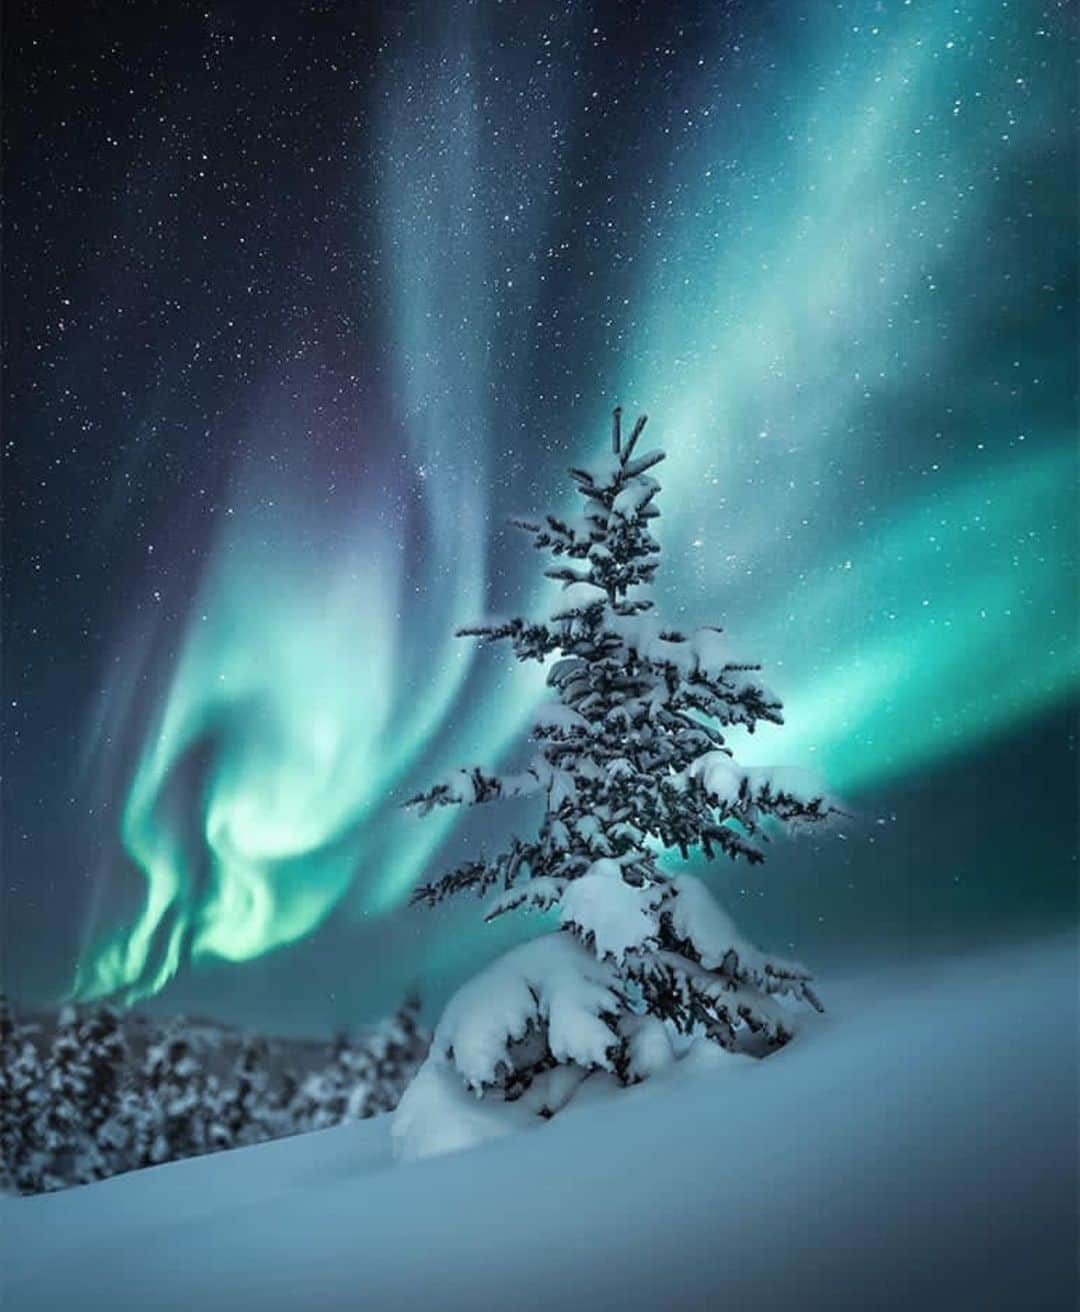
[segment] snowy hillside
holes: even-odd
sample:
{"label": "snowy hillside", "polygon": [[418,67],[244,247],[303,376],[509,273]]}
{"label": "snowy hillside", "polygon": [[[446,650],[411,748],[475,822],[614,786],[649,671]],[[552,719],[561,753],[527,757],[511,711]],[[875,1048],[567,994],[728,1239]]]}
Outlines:
{"label": "snowy hillside", "polygon": [[390,1162],[389,1117],[155,1169],[50,1196],[0,1200],[3,1312],[58,1312],[69,1309],[295,1312],[310,1309],[439,1309],[775,1309],[1072,1309],[1076,1304],[1076,948],[1072,940],[1006,950],[989,958],[905,966],[870,979],[820,982],[830,1013],[812,1021],[798,1041],[763,1063],[722,1055],[716,1067],[572,1107],[552,1122],[467,1152],[402,1166]]}

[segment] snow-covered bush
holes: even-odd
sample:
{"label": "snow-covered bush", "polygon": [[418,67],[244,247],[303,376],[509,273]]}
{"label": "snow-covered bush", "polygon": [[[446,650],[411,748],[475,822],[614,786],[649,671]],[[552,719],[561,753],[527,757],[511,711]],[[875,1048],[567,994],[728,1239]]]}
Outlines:
{"label": "snow-covered bush", "polygon": [[732,1051],[763,1055],[792,1037],[791,1001],[819,1007],[806,969],[761,953],[746,943],[699,879],[668,874],[656,861],[661,848],[762,861],[767,827],[821,823],[833,809],[819,790],[797,771],[739,767],[724,740],[726,727],[782,722],[780,701],[758,680],[758,667],[736,659],[715,627],[684,634],[660,622],[646,593],[657,568],[660,548],[650,532],[659,485],[650,474],[665,453],[634,454],[646,419],[639,419],[624,447],[615,410],[612,454],[592,467],[570,470],[585,507],[579,515],[517,522],[555,561],[544,573],[564,586],[547,617],[490,622],[461,632],[485,642],[507,641],[518,659],[550,662],[547,681],[555,696],[535,713],[531,734],[540,748],[522,773],[499,776],[478,767],[463,768],[409,802],[423,814],[435,807],[534,796],[545,803],[539,830],[531,840],[514,838],[491,860],[467,861],[415,894],[430,905],[465,889],[488,895],[487,920],[521,907],[557,912],[560,929],[508,954],[454,996],[436,1030],[429,1059],[402,1100],[394,1122],[398,1152],[405,1157],[459,1147],[560,1110],[586,1079],[634,1083],[674,1060],[677,1042],[701,1035]]}

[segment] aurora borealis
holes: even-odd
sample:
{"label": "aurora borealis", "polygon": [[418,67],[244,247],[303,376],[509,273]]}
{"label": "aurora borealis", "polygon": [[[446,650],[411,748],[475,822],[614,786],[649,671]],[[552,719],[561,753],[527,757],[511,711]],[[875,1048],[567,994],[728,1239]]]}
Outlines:
{"label": "aurora borealis", "polygon": [[102,10],[12,4],[7,30],[4,970],[16,996],[121,994],[323,1027],[376,1010],[415,978],[433,992],[497,946],[472,906],[427,917],[404,906],[410,891],[453,848],[486,841],[485,819],[411,821],[398,802],[451,765],[512,754],[543,675],[451,638],[454,626],[536,601],[540,566],[504,519],[569,497],[564,467],[603,446],[611,405],[647,411],[662,467],[660,607],[680,623],[720,623],[784,699],[788,725],[741,747],[743,759],[812,765],[852,806],[847,833],[778,852],[761,873],[717,870],[718,886],[762,903],[759,931],[819,955],[1070,915],[1075,883],[1074,719],[1078,689],[1076,380],[1076,19],[1070,5],[1009,3],[505,4],[426,5],[147,4]]}

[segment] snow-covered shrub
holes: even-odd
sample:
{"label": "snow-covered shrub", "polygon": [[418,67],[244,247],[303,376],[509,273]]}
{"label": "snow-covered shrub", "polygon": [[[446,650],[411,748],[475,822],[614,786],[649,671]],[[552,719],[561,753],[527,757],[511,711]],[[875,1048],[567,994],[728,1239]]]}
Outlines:
{"label": "snow-covered shrub", "polygon": [[704,1035],[728,1050],[763,1055],[792,1037],[791,1010],[777,999],[818,1006],[806,969],[761,953],[745,942],[700,880],[673,876],[658,866],[658,848],[762,861],[767,827],[821,823],[833,809],[818,789],[797,771],[740,767],[725,742],[726,727],[782,722],[780,701],[758,680],[759,667],[734,658],[718,628],[701,628],[687,635],[659,622],[646,591],[657,569],[660,548],[650,532],[659,485],[650,474],[665,453],[635,454],[644,416],[623,446],[617,409],[612,455],[571,475],[585,505],[577,516],[547,515],[542,522],[516,521],[555,561],[544,573],[564,586],[549,615],[538,620],[513,617],[461,631],[485,642],[507,641],[518,659],[550,662],[547,681],[555,697],[536,711],[531,730],[539,749],[523,772],[499,776],[478,767],[463,768],[409,802],[420,811],[535,795],[545,803],[538,833],[529,841],[515,837],[491,860],[467,861],[415,895],[430,905],[465,889],[488,895],[487,920],[521,907],[557,912],[560,929],[506,955],[453,997],[435,1033],[430,1057],[401,1101],[394,1123],[398,1152],[405,1157],[459,1147],[560,1110],[586,1078],[635,1083],[675,1060],[677,1040]]}

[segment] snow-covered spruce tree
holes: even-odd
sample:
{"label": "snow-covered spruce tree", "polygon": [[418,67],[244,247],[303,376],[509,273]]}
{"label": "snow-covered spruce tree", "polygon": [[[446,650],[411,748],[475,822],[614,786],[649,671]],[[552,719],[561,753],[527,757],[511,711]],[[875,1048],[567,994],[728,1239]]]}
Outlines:
{"label": "snow-covered spruce tree", "polygon": [[343,1032],[334,1038],[328,1063],[307,1075],[300,1084],[292,1108],[292,1115],[296,1130],[301,1132],[323,1129],[339,1124],[350,1115],[350,1105],[363,1100],[367,1095],[370,1078],[370,1065],[361,1049]]}
{"label": "snow-covered spruce tree", "polygon": [[8,1192],[16,1190],[15,1165],[18,1144],[17,1125],[12,1106],[13,1070],[16,1052],[16,1027],[13,1012],[5,995],[0,994],[0,1191]]}
{"label": "snow-covered spruce tree", "polygon": [[35,1129],[49,1160],[44,1181],[45,1189],[58,1189],[70,1184],[87,1182],[100,1175],[100,1162],[96,1144],[87,1124],[87,1111],[90,1100],[91,1072],[80,1034],[81,1023],[74,1007],[67,1005],[60,1010],[46,1062],[45,1077],[45,1094]]}
{"label": "snow-covered spruce tree", "polygon": [[289,1109],[292,1132],[326,1128],[351,1119],[364,1119],[395,1108],[404,1090],[424,1060],[430,1044],[430,1036],[418,1020],[420,1001],[411,995],[403,1001],[394,1014],[354,1041],[342,1033],[335,1038],[330,1060],[325,1066],[308,1074],[298,1087]]}
{"label": "snow-covered spruce tree", "polygon": [[[129,1073],[127,1045],[118,1013],[103,1005],[83,1015],[67,1004],[57,1014],[55,1029],[40,1071],[40,1086],[32,1109],[25,1104],[19,1133],[25,1144],[35,1143],[42,1168],[30,1182],[27,1191],[51,1190],[101,1179],[127,1168],[130,1133],[123,1100],[123,1084]],[[32,1045],[23,1045],[17,1067],[24,1079],[38,1062]]]}
{"label": "snow-covered spruce tree", "polygon": [[49,1159],[38,1133],[38,1126],[46,1096],[44,1067],[37,1047],[31,1037],[32,1027],[18,1025],[6,999],[0,999],[0,1187],[26,1194],[37,1193],[46,1187]]}
{"label": "snow-covered spruce tree", "polygon": [[177,1018],[147,1049],[140,1074],[138,1108],[133,1129],[133,1152],[136,1166],[149,1166],[199,1155],[214,1148],[228,1146],[228,1138],[218,1125],[218,1096],[217,1081],[208,1076],[200,1059],[199,1045],[192,1029],[183,1018]]}
{"label": "snow-covered spruce tree", "polygon": [[430,1047],[430,1036],[419,1021],[420,998],[413,995],[406,998],[391,1017],[381,1023],[365,1040],[363,1048],[367,1061],[366,1081],[358,1088],[363,1091],[352,1099],[350,1114],[363,1118],[394,1110],[405,1089],[424,1060]]}
{"label": "snow-covered spruce tree", "polygon": [[736,660],[716,627],[684,634],[658,620],[647,592],[658,566],[660,548],[650,531],[659,485],[649,473],[665,458],[662,451],[637,454],[644,415],[623,444],[618,408],[613,415],[613,452],[595,465],[569,471],[585,506],[576,517],[548,514],[542,522],[514,521],[555,559],[545,573],[564,587],[549,617],[488,623],[459,632],[487,643],[508,642],[518,660],[552,661],[546,678],[555,698],[538,709],[532,724],[538,751],[522,774],[498,776],[476,766],[460,770],[407,803],[421,811],[539,794],[545,806],[536,836],[513,839],[492,859],[467,861],[417,892],[415,899],[433,904],[464,890],[493,895],[485,913],[488,920],[521,906],[554,911],[562,928],[516,948],[464,986],[448,1005],[435,1033],[430,1056],[402,1100],[393,1125],[398,1154],[411,1157],[459,1146],[560,1110],[584,1079],[598,1073],[623,1085],[639,1081],[674,1059],[679,1036],[704,1037],[729,1050],[761,1056],[790,1039],[792,1009],[777,998],[818,1006],[807,971],[749,947],[700,880],[660,869],[658,848],[761,861],[767,826],[822,822],[832,808],[797,771],[739,767],[725,743],[725,728],[782,722],[780,702],[758,681],[758,667]]}
{"label": "snow-covered spruce tree", "polygon": [[276,1129],[274,1111],[270,1095],[269,1048],[265,1038],[248,1035],[242,1041],[231,1076],[224,1084],[217,1104],[215,1122],[222,1140],[215,1147],[230,1147],[260,1143],[274,1137]]}
{"label": "snow-covered spruce tree", "polygon": [[271,1087],[269,1093],[269,1111],[273,1128],[272,1138],[288,1137],[306,1128],[298,1113],[299,1107],[298,1100],[301,1083],[300,1077],[292,1064],[286,1064],[281,1071],[279,1078]]}
{"label": "snow-covered spruce tree", "polygon": [[81,1175],[87,1179],[102,1179],[128,1168],[131,1131],[127,1098],[131,1069],[127,1040],[119,1013],[109,1005],[99,1005],[83,1018],[78,1033],[86,1069],[85,1101],[82,1111],[83,1129],[90,1146],[81,1167]]}

